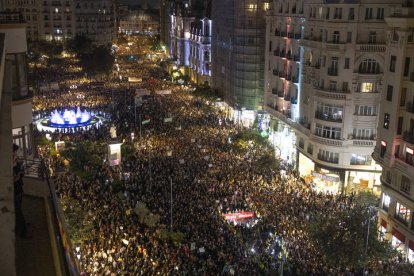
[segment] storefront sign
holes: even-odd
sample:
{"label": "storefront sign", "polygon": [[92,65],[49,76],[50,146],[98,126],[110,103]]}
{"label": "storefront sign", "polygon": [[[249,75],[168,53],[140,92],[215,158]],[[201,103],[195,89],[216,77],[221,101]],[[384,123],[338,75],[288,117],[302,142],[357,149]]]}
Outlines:
{"label": "storefront sign", "polygon": [[338,182],[340,181],[338,180],[340,180],[338,176],[331,176],[318,173],[314,171],[313,170],[312,175],[313,177],[322,179],[327,181]]}
{"label": "storefront sign", "polygon": [[237,213],[223,214],[225,220],[230,221],[241,220],[250,219],[254,218],[254,212],[241,212]]}

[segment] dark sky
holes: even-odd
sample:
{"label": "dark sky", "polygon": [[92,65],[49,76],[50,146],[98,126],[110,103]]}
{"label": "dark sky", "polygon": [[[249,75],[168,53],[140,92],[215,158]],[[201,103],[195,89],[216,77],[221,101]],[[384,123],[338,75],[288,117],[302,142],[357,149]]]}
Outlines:
{"label": "dark sky", "polygon": [[149,7],[158,8],[159,8],[159,0],[119,0],[119,2],[123,4],[134,5],[142,5],[146,3],[147,3]]}

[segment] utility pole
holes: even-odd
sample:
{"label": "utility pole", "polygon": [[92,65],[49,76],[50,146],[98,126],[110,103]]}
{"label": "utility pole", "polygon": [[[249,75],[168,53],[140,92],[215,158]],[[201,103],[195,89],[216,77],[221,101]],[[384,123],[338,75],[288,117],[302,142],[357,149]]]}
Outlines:
{"label": "utility pole", "polygon": [[173,208],[173,204],[172,187],[173,187],[172,184],[172,179],[170,175],[170,230],[172,233],[173,225],[173,220],[172,222],[173,214],[172,216]]}

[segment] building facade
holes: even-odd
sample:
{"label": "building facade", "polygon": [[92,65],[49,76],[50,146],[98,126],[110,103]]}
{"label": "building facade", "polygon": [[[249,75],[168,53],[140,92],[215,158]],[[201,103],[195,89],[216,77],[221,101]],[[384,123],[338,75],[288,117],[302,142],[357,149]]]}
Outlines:
{"label": "building facade", "polygon": [[414,262],[414,220],[413,216],[414,206],[414,189],[410,187],[414,185],[414,135],[414,68],[413,64],[414,54],[414,10],[412,1],[401,1],[396,5],[385,9],[385,17],[386,27],[384,28],[386,45],[384,61],[385,73],[382,82],[384,87],[381,100],[381,107],[379,111],[379,119],[377,141],[373,157],[381,165],[383,172],[381,179],[382,194],[379,215],[380,228],[386,239],[391,240],[392,244],[405,254],[410,262]]}
{"label": "building facade", "polygon": [[2,162],[0,162],[0,173],[1,193],[2,197],[1,204],[2,214],[0,220],[0,233],[2,237],[0,244],[0,266],[3,274],[11,275],[15,275],[15,226],[13,181],[12,168],[12,146],[13,142],[17,144],[22,148],[21,157],[26,158],[30,157],[33,152],[32,125],[32,96],[29,92],[27,82],[27,65],[25,60],[27,48],[26,35],[26,25],[22,17],[19,13],[3,13],[0,13],[0,127],[0,150],[2,154]]}
{"label": "building facade", "polygon": [[7,0],[2,0],[2,10],[9,11],[20,12],[27,23],[27,37],[29,41],[45,40],[50,41],[62,41],[72,38],[76,35],[85,35],[98,44],[111,44],[114,33],[114,8],[112,0],[89,0],[85,1],[75,0],[31,0],[27,1]]}
{"label": "building facade", "polygon": [[191,81],[199,85],[210,85],[211,81],[211,33],[212,21],[207,17],[195,21],[191,23],[190,34],[190,47],[189,70],[189,76]]}
{"label": "building facade", "polygon": [[314,0],[312,1],[273,1],[272,9],[267,16],[266,44],[265,105],[268,112],[280,118],[294,127],[297,134],[297,168],[301,176],[311,178],[320,191],[336,193],[349,189],[370,189],[376,192],[380,191],[380,166],[370,157],[375,146],[380,100],[385,88],[382,81],[385,70],[385,54],[386,48],[385,17],[387,9],[395,6],[389,1],[327,1]]}
{"label": "building facade", "polygon": [[213,79],[212,86],[223,99],[232,107],[236,109],[259,110],[263,109],[264,58],[265,38],[265,11],[270,8],[270,1],[258,0],[242,0],[238,1],[220,0],[212,0],[212,13],[211,18],[213,23],[212,34],[212,71]]}
{"label": "building facade", "polygon": [[140,10],[131,12],[127,15],[123,16],[120,20],[118,32],[125,34],[158,34],[159,28],[159,22],[158,18],[155,18],[143,10]]}

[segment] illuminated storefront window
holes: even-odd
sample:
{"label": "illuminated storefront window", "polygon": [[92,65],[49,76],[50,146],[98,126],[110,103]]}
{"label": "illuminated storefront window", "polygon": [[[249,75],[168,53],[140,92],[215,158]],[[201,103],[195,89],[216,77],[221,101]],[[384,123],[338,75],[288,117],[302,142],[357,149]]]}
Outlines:
{"label": "illuminated storefront window", "polygon": [[411,210],[405,206],[398,202],[397,202],[395,210],[395,216],[398,220],[407,225],[408,225],[408,223],[410,218]]}
{"label": "illuminated storefront window", "polygon": [[389,196],[385,194],[383,194],[382,197],[382,209],[386,211],[388,211],[390,202],[390,196]]}

